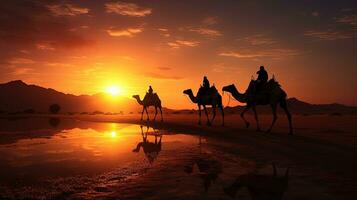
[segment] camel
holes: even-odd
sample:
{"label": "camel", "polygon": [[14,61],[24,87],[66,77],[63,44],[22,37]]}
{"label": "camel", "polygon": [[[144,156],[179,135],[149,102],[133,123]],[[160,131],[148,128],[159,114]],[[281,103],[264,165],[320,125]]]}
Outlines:
{"label": "camel", "polygon": [[244,113],[251,108],[253,109],[256,122],[257,126],[257,131],[260,131],[260,127],[256,110],[256,105],[266,105],[270,104],[273,114],[273,120],[271,125],[267,131],[267,133],[270,133],[277,119],[277,115],[276,111],[278,102],[285,112],[287,116],[289,123],[289,134],[292,135],[293,133],[292,122],[292,118],[290,113],[287,107],[286,99],[287,95],[283,89],[281,89],[280,84],[273,79],[266,83],[265,89],[261,92],[255,95],[256,81],[252,80],[249,85],[245,93],[240,93],[237,89],[234,84],[226,86],[222,88],[223,92],[226,91],[231,93],[234,98],[238,101],[242,103],[246,103],[246,106],[241,114],[241,116],[245,123],[248,128],[250,124],[244,117]]}
{"label": "camel", "polygon": [[[220,109],[222,114],[222,126],[224,126],[224,112],[222,102],[222,96],[218,93],[217,89],[214,86],[209,89],[208,93],[210,94],[206,95],[200,95],[202,92],[200,87],[200,89],[197,94],[196,97],[193,95],[193,93],[192,89],[188,89],[183,91],[183,93],[189,96],[190,100],[198,105],[199,115],[199,119],[198,123],[200,126],[201,122],[201,106],[203,106],[207,119],[207,124],[209,127],[215,118],[216,114],[216,109],[217,105]],[[212,106],[213,116],[211,122],[210,122],[207,111],[206,106],[206,105],[210,105]]]}
{"label": "camel", "polygon": [[156,93],[151,94],[151,95],[148,93],[147,92],[143,100],[141,100],[139,95],[133,95],[132,97],[136,99],[139,104],[143,106],[143,109],[141,115],[141,120],[143,120],[143,114],[145,109],[147,116],[147,121],[149,121],[149,115],[147,109],[147,107],[152,106],[156,107],[155,108],[155,112],[154,121],[155,121],[157,114],[157,108],[159,108],[161,116],[161,121],[163,121],[162,110],[161,101],[159,97]]}
{"label": "camel", "polygon": [[[148,135],[149,127],[147,126],[146,134],[145,132],[144,134],[143,127],[144,126],[139,126],[141,127],[142,141],[137,144],[137,147],[132,151],[137,153],[139,152],[141,147],[142,147],[144,153],[147,158],[151,164],[152,164],[157,157],[159,153],[161,150],[161,146],[162,134],[156,133],[154,128],[155,135],[154,133],[155,138],[155,142],[150,142],[148,139]],[[159,140],[156,139],[159,138]]]}

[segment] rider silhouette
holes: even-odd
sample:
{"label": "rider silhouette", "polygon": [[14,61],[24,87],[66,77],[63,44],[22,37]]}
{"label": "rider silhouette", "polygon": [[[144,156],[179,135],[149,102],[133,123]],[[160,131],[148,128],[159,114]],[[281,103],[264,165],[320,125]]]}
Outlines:
{"label": "rider silhouette", "polygon": [[264,66],[260,66],[259,72],[258,70],[257,72],[258,76],[257,81],[256,90],[254,91],[258,92],[262,89],[267,82],[268,80],[268,74],[266,70],[265,71]]}
{"label": "rider silhouette", "polygon": [[202,87],[206,89],[207,91],[210,87],[210,84],[206,76],[205,75],[203,79],[203,83]]}
{"label": "rider silhouette", "polygon": [[265,83],[268,81],[268,74],[266,70],[265,71],[264,66],[260,66],[260,69],[261,70],[257,71],[258,77],[257,79],[258,83],[264,84]]}
{"label": "rider silhouette", "polygon": [[148,93],[148,94],[152,94],[153,92],[153,90],[151,86],[149,86]]}

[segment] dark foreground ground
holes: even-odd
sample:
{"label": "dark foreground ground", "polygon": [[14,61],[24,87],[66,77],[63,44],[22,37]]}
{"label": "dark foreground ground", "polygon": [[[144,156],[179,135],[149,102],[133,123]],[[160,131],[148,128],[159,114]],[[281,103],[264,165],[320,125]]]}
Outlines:
{"label": "dark foreground ground", "polygon": [[[148,125],[171,132],[198,135],[202,137],[202,143],[198,148],[194,147],[175,152],[163,152],[155,162],[136,175],[126,179],[118,178],[114,183],[115,176],[105,177],[91,186],[95,190],[80,190],[83,192],[67,192],[55,198],[74,199],[232,199],[222,190],[233,183],[236,178],[242,175],[251,173],[264,175],[267,177],[272,175],[271,163],[275,163],[277,167],[279,176],[284,176],[285,170],[290,167],[288,188],[285,193],[283,199],[357,199],[357,137],[356,128],[357,116],[294,116],[294,136],[287,135],[288,130],[287,121],[284,116],[280,116],[272,133],[255,132],[255,123],[251,123],[252,127],[246,129],[238,115],[226,115],[226,126],[221,128],[219,116],[213,127],[201,126],[197,125],[197,115],[176,115],[167,115],[164,122],[150,122]],[[71,116],[69,117],[85,121],[146,124],[146,122],[141,122],[138,115],[122,116]],[[238,199],[251,199],[247,189],[243,188],[234,198]],[[260,116],[263,128],[267,128],[272,116]],[[202,159],[206,166],[207,171],[196,169]],[[262,180],[259,187],[270,189],[271,185],[265,185]],[[252,116],[248,116],[249,122],[254,122]]]}

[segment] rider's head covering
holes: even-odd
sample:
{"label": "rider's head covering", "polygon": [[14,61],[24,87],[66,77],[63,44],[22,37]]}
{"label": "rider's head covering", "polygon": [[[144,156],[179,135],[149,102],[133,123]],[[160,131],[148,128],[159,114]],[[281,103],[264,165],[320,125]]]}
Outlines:
{"label": "rider's head covering", "polygon": [[264,66],[260,66],[260,70],[264,70]]}

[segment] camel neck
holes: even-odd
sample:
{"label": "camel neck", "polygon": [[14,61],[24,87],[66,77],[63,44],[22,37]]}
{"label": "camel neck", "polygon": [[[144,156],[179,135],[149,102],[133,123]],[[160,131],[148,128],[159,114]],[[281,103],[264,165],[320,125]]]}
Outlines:
{"label": "camel neck", "polygon": [[197,103],[197,99],[193,94],[193,92],[191,92],[188,94],[190,99],[193,103]]}
{"label": "camel neck", "polygon": [[231,92],[232,96],[238,101],[242,103],[246,103],[246,95],[239,92],[236,87],[234,87]]}

